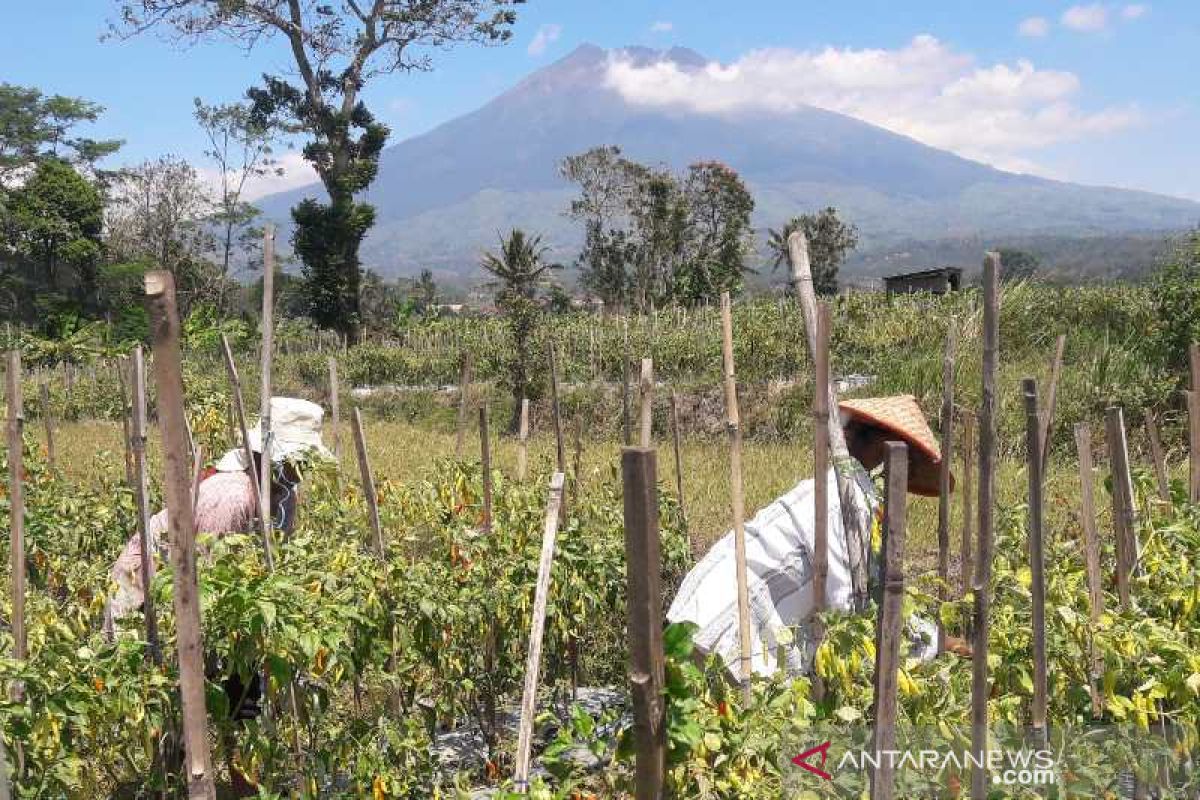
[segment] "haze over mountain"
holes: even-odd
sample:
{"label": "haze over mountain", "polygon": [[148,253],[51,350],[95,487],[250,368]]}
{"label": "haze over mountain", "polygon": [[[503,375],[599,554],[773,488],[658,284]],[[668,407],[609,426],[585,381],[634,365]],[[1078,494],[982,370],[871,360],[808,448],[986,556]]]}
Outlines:
{"label": "haze over mountain", "polygon": [[[542,233],[555,259],[570,263],[578,252],[582,229],[563,214],[576,190],[558,175],[559,160],[597,145],[617,144],[630,159],[682,168],[700,159],[725,161],[742,175],[756,198],[755,226],[765,231],[797,213],[832,205],[859,227],[862,241],[852,271],[874,274],[938,257],[938,247],[912,247],[913,243],[948,242],[947,253],[978,252],[974,243],[1002,243],[1003,238],[1074,237],[1127,234],[1154,239],[1200,222],[1200,203],[1140,191],[1079,185],[1001,171],[850,117],[809,106],[787,113],[753,112],[730,116],[631,104],[605,80],[611,57],[620,57],[641,65],[667,59],[686,69],[701,69],[707,59],[685,48],[658,51],[637,47],[611,52],[586,44],[564,58],[536,72],[479,109],[384,150],[377,180],[364,197],[377,207],[377,222],[363,246],[364,264],[386,276],[411,275],[423,268],[463,276],[477,275],[480,252],[495,247],[498,233],[515,226]],[[323,189],[316,185],[264,198],[259,204],[270,217],[286,222],[288,209],[304,196],[324,197]]]}

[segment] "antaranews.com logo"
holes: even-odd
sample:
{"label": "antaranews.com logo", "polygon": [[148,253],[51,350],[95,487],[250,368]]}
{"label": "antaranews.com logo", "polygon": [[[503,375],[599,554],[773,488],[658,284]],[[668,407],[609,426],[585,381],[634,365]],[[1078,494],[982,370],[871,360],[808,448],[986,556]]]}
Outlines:
{"label": "antaranews.com logo", "polygon": [[846,749],[833,765],[829,764],[832,741],[826,741],[791,757],[791,763],[821,780],[832,781],[835,773],[847,770],[864,773],[883,767],[889,768],[893,771],[910,770],[936,780],[950,773],[964,775],[978,768],[988,770],[993,784],[1009,786],[1046,786],[1058,783],[1053,753],[1045,749],[989,750],[982,754],[969,751],[927,749],[917,750],[888,750],[876,751],[854,748]]}

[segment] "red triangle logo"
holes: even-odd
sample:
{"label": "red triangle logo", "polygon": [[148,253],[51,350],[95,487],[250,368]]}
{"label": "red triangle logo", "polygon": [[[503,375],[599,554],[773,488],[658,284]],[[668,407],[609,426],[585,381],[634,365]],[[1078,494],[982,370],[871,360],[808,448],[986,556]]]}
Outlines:
{"label": "red triangle logo", "polygon": [[[791,759],[792,763],[826,780],[832,780],[831,774],[822,769],[825,765],[828,755],[828,751],[832,743],[828,741],[796,756]],[[809,758],[819,753],[820,755],[820,765],[819,767],[809,763]]]}

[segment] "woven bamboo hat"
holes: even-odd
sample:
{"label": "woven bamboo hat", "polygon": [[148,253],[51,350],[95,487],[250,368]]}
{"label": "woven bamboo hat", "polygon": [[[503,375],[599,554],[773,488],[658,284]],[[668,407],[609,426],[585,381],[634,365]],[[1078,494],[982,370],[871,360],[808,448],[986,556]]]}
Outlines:
{"label": "woven bamboo hat", "polygon": [[[879,429],[885,438],[903,440],[909,447],[909,492],[925,496],[938,496],[941,455],[938,443],[915,399],[911,394],[885,397],[852,399],[839,402],[842,424],[857,422]],[[954,486],[954,478],[951,474],[951,492]]]}

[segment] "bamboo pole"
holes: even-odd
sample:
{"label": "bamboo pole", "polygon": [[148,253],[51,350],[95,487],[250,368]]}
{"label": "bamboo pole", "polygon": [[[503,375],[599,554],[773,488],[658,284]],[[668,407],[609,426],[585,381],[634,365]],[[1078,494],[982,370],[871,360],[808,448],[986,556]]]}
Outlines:
{"label": "bamboo pole", "polygon": [[[6,379],[7,413],[7,434],[9,481],[8,492],[10,511],[10,575],[12,611],[11,632],[13,639],[13,658],[18,661],[24,661],[28,655],[25,608],[26,580],[24,473],[24,414],[22,390],[22,370],[20,350],[9,350]],[[13,693],[15,697],[20,698],[21,689],[16,687]]]}
{"label": "bamboo pole", "polygon": [[1189,348],[1189,359],[1191,386],[1188,405],[1189,417],[1189,440],[1190,488],[1189,495],[1192,503],[1200,503],[1200,344],[1192,343]]}
{"label": "bamboo pole", "polygon": [[162,432],[164,456],[164,486],[171,539],[170,558],[174,575],[174,599],[183,719],[187,793],[190,800],[215,800],[214,778],[209,748],[207,711],[205,705],[204,652],[201,629],[201,611],[196,569],[195,532],[189,489],[186,430],[180,348],[180,331],[173,276],[167,271],[151,271],[145,275],[145,288],[155,354],[154,367],[158,389],[159,422]]}
{"label": "bamboo pole", "polygon": [[[1081,523],[1089,604],[1089,618],[1094,630],[1104,610],[1099,542],[1096,529],[1092,451],[1090,428],[1086,422],[1076,423],[1074,430],[1079,462],[1079,471],[1081,486]],[[1099,720],[1103,715],[1103,704],[1096,685],[1103,671],[1103,660],[1096,651],[1093,642],[1091,649],[1090,691],[1093,717]]]}
{"label": "bamboo pole", "polygon": [[[982,390],[978,437],[979,447],[978,560],[974,581],[972,669],[972,752],[977,764],[982,764],[987,750],[989,677],[987,661],[990,618],[995,492],[996,418],[996,381],[999,341],[999,296],[998,285],[1001,266],[999,253],[989,252],[985,255],[983,284],[984,300]],[[974,800],[987,800],[990,783],[986,769],[977,766],[972,769],[971,795]]]}
{"label": "bamboo pole", "polygon": [[[894,750],[896,738],[897,692],[903,620],[904,576],[903,564],[906,532],[906,514],[908,471],[908,447],[903,442],[886,442],[886,492],[883,549],[883,582],[880,612],[877,620],[873,718],[874,724],[872,751],[878,753]],[[871,800],[891,800],[894,790],[893,763],[882,758],[871,774]]]}
{"label": "bamboo pole", "polygon": [[141,345],[136,345],[132,358],[133,375],[132,428],[131,444],[134,474],[133,488],[137,507],[137,528],[141,552],[139,566],[143,592],[143,609],[149,656],[154,664],[162,665],[162,652],[157,627],[157,615],[151,588],[155,572],[153,547],[148,530],[150,517],[147,461],[146,457],[147,425],[146,379],[144,356]]}
{"label": "bamboo pole", "polygon": [[[953,432],[955,377],[954,361],[956,352],[957,331],[952,320],[947,331],[943,360],[943,392],[940,423],[941,429],[940,445],[941,457],[939,468],[939,506],[937,536],[938,544],[938,566],[939,576],[938,597],[941,604],[949,600],[950,535],[951,513],[951,470],[953,450]],[[937,623],[937,650],[939,654],[945,652],[947,633],[939,615]]]}
{"label": "bamboo pole", "polygon": [[[817,336],[814,354],[815,367],[813,415],[814,423],[814,509],[813,604],[814,612],[818,614],[827,608],[828,548],[828,529],[829,447],[828,426],[830,413],[829,308],[824,302],[817,306]],[[823,626],[814,614],[814,644],[819,645],[823,636]]]}
{"label": "bamboo pole", "polygon": [[653,364],[652,358],[643,358],[641,362],[641,370],[639,387],[640,393],[640,447],[647,448],[652,446],[653,404],[654,379]]}
{"label": "bamboo pole", "polygon": [[566,474],[566,464],[564,434],[562,427],[559,391],[559,385],[556,349],[552,340],[548,347],[552,413],[556,446],[556,459],[557,471]]}
{"label": "bamboo pole", "polygon": [[558,471],[551,478],[543,529],[543,536],[533,610],[522,698],[514,778],[515,790],[523,794],[528,792],[529,784],[530,757],[537,691],[540,680],[541,659],[544,629],[553,560],[565,477],[563,472]]}
{"label": "bamboo pole", "polygon": [[[838,416],[832,414],[828,425],[830,450],[837,482],[843,526],[845,532],[851,579],[851,595],[854,608],[863,609],[868,601],[867,556],[872,515],[853,479],[856,464],[848,453],[842,428]],[[802,231],[794,231],[788,238],[789,258],[792,269],[792,279],[801,309],[810,353],[816,350],[817,304],[810,265],[807,239]],[[831,384],[830,395],[830,408],[836,408],[837,399]]]}
{"label": "bamboo pole", "polygon": [[270,518],[262,515],[263,504],[260,498],[260,480],[249,438],[241,382],[227,337],[221,333],[222,350],[227,375],[230,385],[241,442],[242,455],[250,479],[252,498],[266,566],[270,572],[274,570],[273,546],[271,541]]}
{"label": "bamboo pole", "polygon": [[126,366],[123,359],[115,364],[121,397],[122,425],[124,452],[124,461],[126,477],[126,485],[132,488],[134,484],[134,470],[132,448],[132,427],[131,416],[132,412],[125,372]]}
{"label": "bamboo pole", "polygon": [[627,447],[632,445],[632,417],[630,391],[630,378],[631,364],[628,349],[628,341],[626,341],[625,355],[621,367],[622,434],[622,445]]}
{"label": "bamboo pole", "polygon": [[1117,557],[1117,583],[1120,600],[1123,608],[1127,608],[1131,602],[1129,580],[1136,568],[1138,557],[1135,528],[1136,520],[1125,429],[1122,410],[1117,407],[1106,408],[1107,437],[1112,477],[1112,504]]}
{"label": "bamboo pole", "polygon": [[1043,442],[1042,415],[1039,410],[1037,385],[1033,378],[1025,378],[1023,384],[1027,431],[1026,439],[1028,471],[1028,545],[1031,574],[1032,645],[1034,666],[1034,694],[1032,706],[1032,722],[1033,734],[1037,742],[1044,743],[1046,734],[1047,692],[1046,636],[1045,617],[1045,581],[1043,539],[1044,489],[1042,469],[1044,462],[1040,448]]}
{"label": "bamboo pole", "polygon": [[262,333],[260,403],[261,467],[259,471],[259,515],[266,529],[265,540],[273,550],[273,512],[271,507],[270,486],[272,467],[273,435],[271,413],[273,344],[274,340],[274,244],[275,230],[273,224],[265,225],[263,245],[264,267],[262,310]]}
{"label": "bamboo pole", "polygon": [[381,559],[385,559],[385,552],[376,489],[368,456],[360,409],[355,408],[352,417],[353,433],[363,490],[368,509],[369,519],[375,541],[376,554]]}
{"label": "bamboo pole", "polygon": [[1055,351],[1050,370],[1050,375],[1045,407],[1041,412],[1039,426],[1039,446],[1038,451],[1042,464],[1042,475],[1046,474],[1046,466],[1052,442],[1053,428],[1053,420],[1056,409],[1058,386],[1060,378],[1065,348],[1066,334],[1060,334],[1056,340]]}
{"label": "bamboo pole", "polygon": [[638,800],[659,800],[663,797],[666,763],[665,706],[662,698],[665,679],[662,616],[661,560],[658,509],[656,452],[648,448],[625,448],[622,454],[624,520],[628,586],[627,605],[630,659],[630,687],[634,711],[633,733],[636,756],[634,797]]}
{"label": "bamboo pole", "polygon": [[193,479],[191,495],[192,501],[193,515],[195,515],[198,505],[200,486],[203,476],[204,454],[204,449],[202,445],[198,445],[193,453],[192,468]]}
{"label": "bamboo pole", "polygon": [[492,533],[492,483],[488,407],[484,402],[479,409],[479,428],[481,455],[482,487],[482,528],[484,533]]}
{"label": "bamboo pole", "polygon": [[340,479],[341,450],[340,443],[341,439],[340,432],[340,388],[336,358],[331,356],[328,360],[328,375],[332,428],[331,433],[333,454],[339,467],[339,481]]}
{"label": "bamboo pole", "polygon": [[517,462],[517,477],[519,481],[524,481],[527,475],[528,455],[528,443],[530,419],[530,402],[528,398],[522,398],[521,402],[518,441]]}
{"label": "bamboo pole", "polygon": [[461,459],[465,444],[465,433],[470,391],[470,386],[472,378],[472,361],[470,352],[463,350],[460,374],[458,421],[456,434],[455,453],[456,459]]}
{"label": "bamboo pole", "polygon": [[672,429],[676,487],[678,501],[681,519],[686,527],[686,516],[684,496],[683,465],[681,449],[681,435],[678,402],[678,394],[673,391],[671,395],[671,423]]}
{"label": "bamboo pole", "polygon": [[1165,457],[1157,425],[1151,411],[1147,408],[1144,412],[1144,420],[1150,451],[1151,458],[1156,478],[1157,486],[1160,498],[1164,501],[1170,502],[1170,486]]}
{"label": "bamboo pole", "polygon": [[750,698],[752,667],[752,645],[744,520],[744,506],[742,466],[742,438],[738,405],[733,347],[731,304],[729,292],[721,294],[721,315],[725,402],[730,446],[731,499],[735,548],[740,656],[738,676],[744,700],[748,705]]}
{"label": "bamboo pole", "polygon": [[54,422],[49,389],[48,385],[44,382],[39,385],[39,395],[43,418],[47,448],[47,462],[50,469],[56,469],[56,454],[54,430]]}
{"label": "bamboo pole", "polygon": [[960,597],[966,595],[972,586],[973,494],[974,415],[964,411],[962,421],[961,451],[962,473],[960,477],[960,495],[962,503],[962,522],[960,552]]}

